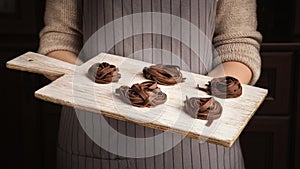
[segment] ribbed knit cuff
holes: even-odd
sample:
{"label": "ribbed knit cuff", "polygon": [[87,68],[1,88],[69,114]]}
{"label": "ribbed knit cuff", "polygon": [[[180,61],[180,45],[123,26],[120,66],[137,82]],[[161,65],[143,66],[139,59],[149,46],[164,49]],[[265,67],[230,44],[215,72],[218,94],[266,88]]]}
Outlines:
{"label": "ribbed knit cuff", "polygon": [[45,55],[53,51],[62,50],[72,52],[77,55],[82,47],[82,39],[79,37],[74,35],[68,34],[62,34],[58,32],[48,32],[50,33],[46,33],[41,36],[40,41],[40,45],[38,51],[41,54]]}

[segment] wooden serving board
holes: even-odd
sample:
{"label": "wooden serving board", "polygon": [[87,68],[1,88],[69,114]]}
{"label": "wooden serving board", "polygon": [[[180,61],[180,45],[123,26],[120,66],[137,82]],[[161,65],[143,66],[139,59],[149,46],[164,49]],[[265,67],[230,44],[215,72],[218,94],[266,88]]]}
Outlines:
{"label": "wooden serving board", "polygon": [[[168,98],[165,104],[152,108],[137,108],[123,102],[115,93],[115,89],[123,85],[130,86],[135,83],[139,83],[148,80],[143,77],[142,70],[145,66],[149,66],[153,64],[105,53],[101,53],[80,66],[76,66],[45,56],[36,53],[28,52],[6,63],[8,68],[48,75],[56,75],[63,76],[35,92],[36,97],[43,100],[80,109],[102,114],[115,119],[132,121],[141,125],[160,130],[164,130],[185,135],[189,137],[229,147],[233,144],[263,101],[267,94],[268,90],[248,85],[242,85],[243,89],[243,93],[240,97],[231,99],[222,99],[216,98],[221,104],[224,109],[220,118],[214,121],[210,127],[205,126],[206,120],[195,119],[185,113],[183,109],[184,103],[186,96],[191,97],[209,97],[206,93],[196,89],[197,84],[204,86],[212,78],[210,77],[183,71],[183,76],[186,77],[186,82],[172,86],[165,86],[159,85],[162,91],[166,93]],[[104,84],[97,84],[87,77],[87,72],[90,66],[95,63],[104,61],[115,65],[119,68],[122,77],[118,83]]]}

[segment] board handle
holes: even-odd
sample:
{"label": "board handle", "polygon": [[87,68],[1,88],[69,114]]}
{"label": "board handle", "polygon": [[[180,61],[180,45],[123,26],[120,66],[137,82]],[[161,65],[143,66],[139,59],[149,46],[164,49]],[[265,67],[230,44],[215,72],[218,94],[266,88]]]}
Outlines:
{"label": "board handle", "polygon": [[63,61],[33,52],[28,52],[15,58],[11,60],[6,63],[6,67],[12,69],[29,72],[52,76],[61,76],[65,74],[69,74],[74,72],[76,65],[71,64]]}

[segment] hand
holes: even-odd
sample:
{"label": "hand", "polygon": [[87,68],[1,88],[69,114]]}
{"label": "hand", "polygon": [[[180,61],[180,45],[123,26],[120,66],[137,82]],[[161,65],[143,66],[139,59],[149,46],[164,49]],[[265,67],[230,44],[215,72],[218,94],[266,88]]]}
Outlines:
{"label": "hand", "polygon": [[46,78],[52,81],[54,81],[61,76],[56,76],[44,75]]}
{"label": "hand", "polygon": [[251,81],[252,76],[252,72],[249,68],[249,67],[242,63],[238,62],[224,62],[224,63],[219,65],[212,70],[212,71],[208,73],[208,76],[215,77],[219,77],[230,76],[234,77],[239,80],[240,83],[247,84]]}
{"label": "hand", "polygon": [[[73,53],[68,51],[64,51],[60,50],[61,51],[54,51],[47,54],[47,56],[57,59],[73,64],[77,65],[81,65],[83,62]],[[50,80],[53,81],[60,77],[61,76],[55,76],[43,75],[46,77]]]}

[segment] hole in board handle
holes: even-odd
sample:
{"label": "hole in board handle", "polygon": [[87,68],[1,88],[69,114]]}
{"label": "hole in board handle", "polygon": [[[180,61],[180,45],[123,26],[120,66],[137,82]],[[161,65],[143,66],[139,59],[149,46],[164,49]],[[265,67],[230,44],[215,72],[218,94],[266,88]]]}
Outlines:
{"label": "hole in board handle", "polygon": [[30,61],[34,61],[34,59],[30,58],[28,58],[27,61],[32,62]]}

